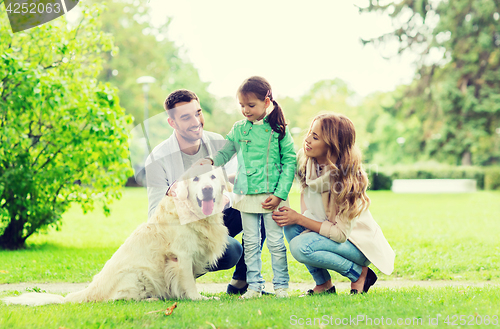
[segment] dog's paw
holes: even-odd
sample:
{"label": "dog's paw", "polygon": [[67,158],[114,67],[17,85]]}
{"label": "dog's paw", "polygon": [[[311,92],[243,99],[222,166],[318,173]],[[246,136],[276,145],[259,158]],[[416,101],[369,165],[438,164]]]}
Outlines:
{"label": "dog's paw", "polygon": [[144,301],[148,302],[152,302],[159,301],[159,298],[153,297],[149,298],[144,299]]}
{"label": "dog's paw", "polygon": [[209,298],[200,294],[197,295],[196,295],[189,297],[191,300],[206,300]]}

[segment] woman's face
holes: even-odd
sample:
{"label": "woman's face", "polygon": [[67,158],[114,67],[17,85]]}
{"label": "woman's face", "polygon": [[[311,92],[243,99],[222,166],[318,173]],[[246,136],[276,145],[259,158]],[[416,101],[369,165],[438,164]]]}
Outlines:
{"label": "woman's face", "polygon": [[316,159],[319,164],[326,164],[326,159],[328,147],[323,139],[320,122],[317,120],[315,120],[312,126],[311,130],[309,134],[306,138],[304,142],[304,151],[306,156],[312,157]]}

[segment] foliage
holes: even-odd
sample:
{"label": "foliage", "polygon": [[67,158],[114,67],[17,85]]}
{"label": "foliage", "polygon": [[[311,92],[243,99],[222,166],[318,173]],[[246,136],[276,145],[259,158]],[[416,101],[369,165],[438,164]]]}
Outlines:
{"label": "foliage", "polygon": [[500,167],[487,167],[489,168],[485,168],[484,181],[484,188],[487,190],[500,190]]}
{"label": "foliage", "polygon": [[392,179],[390,175],[380,170],[373,170],[369,167],[370,168],[367,172],[369,181],[369,184],[368,189],[373,191],[380,190],[391,190],[392,184]]}
{"label": "foliage", "polygon": [[398,163],[414,163],[420,155],[418,140],[409,138],[412,134],[417,134],[420,128],[420,124],[416,118],[409,118],[405,120],[399,120],[389,111],[395,105],[394,95],[401,92],[404,87],[398,87],[393,93],[377,93],[367,96],[359,106],[359,111],[364,117],[366,124],[364,127],[364,139],[360,143],[365,146],[363,149],[363,157],[366,162],[383,167]]}
{"label": "foliage", "polygon": [[[150,8],[146,1],[123,0],[105,1],[107,9],[99,18],[102,23],[102,31],[113,34],[115,48],[106,50],[104,54],[105,60],[102,71],[97,78],[103,82],[108,82],[112,85],[118,87],[121,104],[135,119],[135,124],[138,124],[144,120],[144,107],[145,102],[143,88],[135,81],[142,76],[153,76],[157,81],[150,85],[148,94],[149,112],[149,118],[164,111],[163,106],[164,101],[168,94],[174,90],[182,88],[193,90],[199,97],[203,109],[208,112],[213,111],[215,101],[212,95],[207,91],[208,83],[201,81],[196,68],[188,61],[184,59],[179,48],[167,37],[170,19],[160,26],[153,25],[151,21]],[[97,4],[102,1],[94,0]]]}
{"label": "foliage", "polygon": [[69,27],[63,18],[16,34],[11,34],[6,12],[0,10],[0,180],[0,248],[18,248],[23,246],[26,239],[34,233],[50,225],[59,226],[62,213],[74,202],[81,204],[84,211],[93,209],[95,201],[101,202],[105,212],[109,213],[108,205],[112,199],[120,196],[119,188],[131,173],[128,159],[127,136],[127,125],[132,122],[120,106],[117,91],[109,85],[98,82],[96,76],[101,68],[102,59],[99,53],[113,49],[112,37],[100,30],[98,20],[102,10],[101,6],[86,7],[82,2],[83,16],[78,26]]}
{"label": "foliage", "polygon": [[297,99],[286,97],[277,100],[284,111],[288,123],[293,135],[296,148],[300,147],[314,117],[320,113],[329,112],[334,112],[343,114],[349,117],[353,122],[356,128],[357,137],[356,138],[360,147],[364,147],[363,141],[366,141],[365,128],[367,123],[361,110],[355,103],[357,95],[350,88],[347,83],[340,79],[335,79],[318,81],[303,95]]}
{"label": "foliage", "polygon": [[234,97],[225,97],[217,99],[217,100],[211,112],[204,114],[205,122],[205,130],[214,132],[219,134],[225,137],[226,135],[231,129],[235,122],[236,122],[245,118],[242,114],[238,103]]}
{"label": "foliage", "polygon": [[409,50],[419,55],[418,70],[413,83],[403,92],[395,93],[395,104],[387,111],[400,121],[405,122],[415,119],[422,123],[412,131],[406,132],[407,140],[416,141],[417,153],[442,162],[469,165],[473,163],[479,165],[491,164],[500,162],[499,134],[500,120],[500,98],[498,92],[500,88],[500,2],[492,0],[423,1],[409,0],[380,4],[380,0],[370,0],[369,6],[361,10],[387,12],[393,19],[395,28],[392,32],[364,42],[385,43],[395,39],[399,44],[399,53]]}

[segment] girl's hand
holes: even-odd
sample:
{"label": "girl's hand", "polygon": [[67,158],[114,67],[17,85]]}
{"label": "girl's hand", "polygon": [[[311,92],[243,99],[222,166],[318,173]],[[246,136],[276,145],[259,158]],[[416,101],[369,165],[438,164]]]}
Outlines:
{"label": "girl's hand", "polygon": [[299,224],[300,216],[296,211],[288,207],[284,206],[280,208],[279,207],[279,211],[274,211],[272,217],[275,222],[281,227],[289,225],[298,224]]}
{"label": "girl's hand", "polygon": [[200,159],[193,164],[192,167],[194,167],[202,165],[212,165],[212,160],[204,158],[202,159]]}
{"label": "girl's hand", "polygon": [[270,195],[262,204],[261,202],[262,206],[263,209],[267,209],[274,210],[279,204],[282,200],[282,199],[273,195]]}

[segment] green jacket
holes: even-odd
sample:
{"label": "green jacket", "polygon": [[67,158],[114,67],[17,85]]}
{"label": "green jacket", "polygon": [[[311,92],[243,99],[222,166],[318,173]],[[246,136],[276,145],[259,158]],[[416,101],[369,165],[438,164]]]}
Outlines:
{"label": "green jacket", "polygon": [[252,194],[271,193],[280,198],[286,200],[293,181],[296,165],[296,155],[292,138],[288,128],[283,139],[279,141],[279,134],[271,129],[272,128],[265,117],[262,125],[255,125],[246,119],[236,122],[226,137],[229,142],[213,157],[214,166],[220,166],[226,164],[237,152],[238,168],[233,192],[237,194]]}

